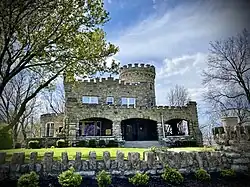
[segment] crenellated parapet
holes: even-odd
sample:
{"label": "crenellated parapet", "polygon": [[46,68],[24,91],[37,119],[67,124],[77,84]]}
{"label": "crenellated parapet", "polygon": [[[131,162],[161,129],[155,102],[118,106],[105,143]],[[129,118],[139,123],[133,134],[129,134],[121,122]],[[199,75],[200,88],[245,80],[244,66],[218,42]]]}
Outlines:
{"label": "crenellated parapet", "polygon": [[154,83],[155,75],[155,68],[153,65],[147,64],[142,64],[134,63],[136,64],[132,64],[124,65],[124,66],[120,68],[120,79],[125,81],[126,82],[143,82]]}

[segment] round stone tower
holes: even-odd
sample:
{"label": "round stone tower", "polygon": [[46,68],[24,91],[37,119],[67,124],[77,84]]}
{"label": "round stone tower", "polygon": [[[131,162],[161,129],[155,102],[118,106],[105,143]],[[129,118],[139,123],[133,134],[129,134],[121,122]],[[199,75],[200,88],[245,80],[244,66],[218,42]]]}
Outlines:
{"label": "round stone tower", "polygon": [[156,103],[155,98],[155,68],[153,65],[145,64],[139,64],[135,63],[133,66],[132,64],[124,65],[124,66],[120,68],[119,74],[119,78],[120,80],[125,82],[126,83],[138,83],[145,84],[145,90],[141,90],[143,93],[144,91],[145,96],[148,101],[148,106],[155,106]]}

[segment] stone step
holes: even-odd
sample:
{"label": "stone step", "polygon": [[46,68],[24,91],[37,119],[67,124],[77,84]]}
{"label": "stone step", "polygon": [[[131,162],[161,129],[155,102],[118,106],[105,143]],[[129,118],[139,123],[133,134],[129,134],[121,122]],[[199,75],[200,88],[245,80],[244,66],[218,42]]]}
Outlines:
{"label": "stone step", "polygon": [[160,143],[157,141],[126,141],[124,145],[124,147],[133,148],[149,148],[154,146],[155,147],[161,147]]}

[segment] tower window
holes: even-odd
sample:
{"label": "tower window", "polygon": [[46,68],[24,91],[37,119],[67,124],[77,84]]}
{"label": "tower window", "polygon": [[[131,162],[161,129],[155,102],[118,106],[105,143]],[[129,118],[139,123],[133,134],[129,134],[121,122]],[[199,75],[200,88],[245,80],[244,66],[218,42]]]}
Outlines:
{"label": "tower window", "polygon": [[98,104],[98,97],[88,96],[83,96],[82,99],[82,103],[87,104]]}
{"label": "tower window", "polygon": [[121,101],[122,105],[127,105],[129,107],[131,105],[133,105],[135,108],[136,103],[136,99],[134,98],[121,98]]}
{"label": "tower window", "polygon": [[114,97],[107,97],[106,103],[109,104],[114,104]]}

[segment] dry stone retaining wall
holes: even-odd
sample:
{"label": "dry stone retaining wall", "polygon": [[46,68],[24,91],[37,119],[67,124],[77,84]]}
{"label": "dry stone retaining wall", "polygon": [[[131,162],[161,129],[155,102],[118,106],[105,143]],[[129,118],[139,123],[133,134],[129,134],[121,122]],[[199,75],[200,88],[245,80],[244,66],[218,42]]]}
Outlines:
{"label": "dry stone retaining wall", "polygon": [[74,160],[69,160],[67,152],[62,153],[60,161],[53,159],[54,152],[46,152],[44,155],[43,160],[39,161],[37,152],[32,152],[28,163],[25,163],[25,153],[14,153],[10,162],[6,162],[6,153],[0,153],[0,180],[10,179],[15,180],[22,174],[34,171],[38,173],[41,177],[52,176],[58,176],[61,172],[66,170],[72,166],[83,176],[93,177],[99,170],[105,170],[109,172],[113,175],[128,176],[135,174],[137,172],[147,173],[151,175],[159,175],[163,173],[163,169],[166,164],[173,168],[177,169],[182,173],[188,173],[193,172],[199,168],[203,168],[211,172],[219,171],[222,169],[227,169],[231,168],[237,171],[243,172],[248,171],[250,164],[250,154],[242,152],[223,151],[207,152],[175,152],[171,151],[163,152],[144,152],[142,156],[137,152],[132,152],[128,153],[128,159],[124,160],[124,153],[120,151],[117,151],[115,160],[111,160],[110,156],[110,152],[107,151],[103,152],[103,160],[96,160],[96,152],[89,152],[89,160],[81,160],[82,152],[77,152]]}

